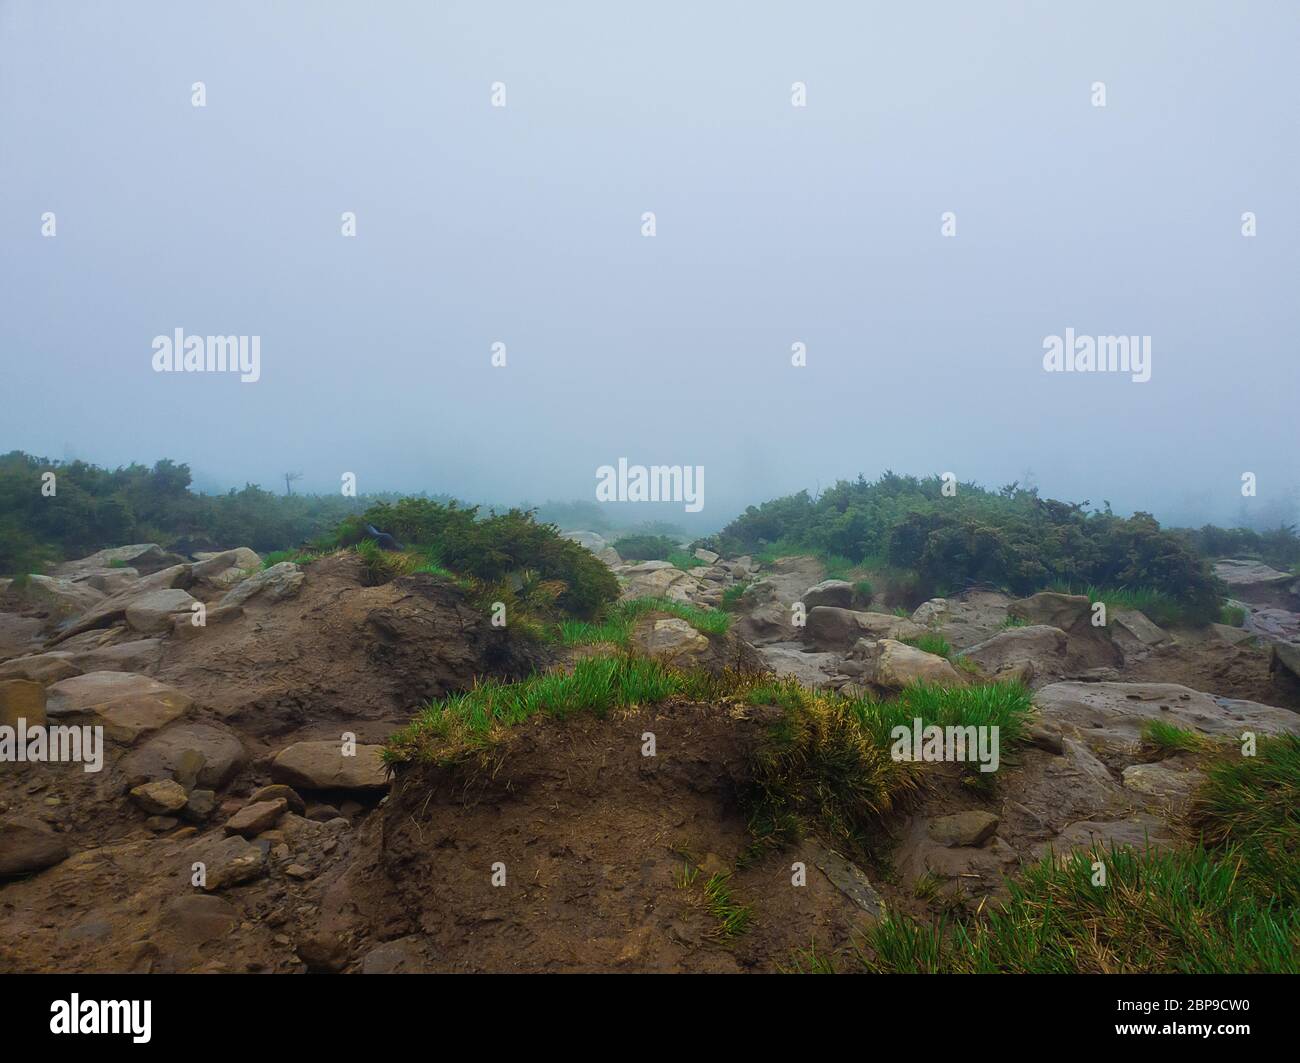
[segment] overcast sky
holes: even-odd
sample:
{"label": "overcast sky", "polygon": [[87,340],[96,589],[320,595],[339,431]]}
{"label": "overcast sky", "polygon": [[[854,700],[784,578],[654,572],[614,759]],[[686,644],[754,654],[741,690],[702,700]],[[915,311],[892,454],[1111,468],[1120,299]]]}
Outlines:
{"label": "overcast sky", "polygon": [[[1257,511],[1294,497],[1299,480],[1300,4],[1280,3],[818,3],[232,2],[0,0],[0,448],[111,465],[168,457],[189,463],[207,490],[305,473],[299,489],[331,491],[352,471],[361,490],[429,490],[482,501],[595,497],[597,466],[628,462],[705,466],[705,515],[718,525],[748,503],[886,468],[998,485],[1030,474],[1047,495],[1188,520],[1239,516],[1243,471],[1258,475]],[[153,371],[153,338],[185,333],[260,336],[261,377]],[[1151,336],[1151,375],[1044,372],[1044,338],[1076,334]],[[791,344],[806,343],[807,366],[791,365]],[[343,211],[356,213],[356,237],[341,235]],[[506,367],[490,364],[493,342],[506,344]],[[806,107],[792,106],[793,83],[806,84]],[[956,214],[956,236],[941,235],[943,213]],[[1244,212],[1255,213],[1257,236],[1242,236]],[[642,236],[643,213],[655,212],[656,235]]]}

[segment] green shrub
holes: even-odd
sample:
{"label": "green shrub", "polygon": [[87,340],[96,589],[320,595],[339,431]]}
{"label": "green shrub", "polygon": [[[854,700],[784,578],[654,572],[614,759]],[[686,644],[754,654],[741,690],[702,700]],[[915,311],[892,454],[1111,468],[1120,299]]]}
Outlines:
{"label": "green shrub", "polygon": [[621,558],[627,561],[639,561],[668,560],[671,553],[680,552],[677,542],[665,536],[644,534],[624,536],[611,544]]}

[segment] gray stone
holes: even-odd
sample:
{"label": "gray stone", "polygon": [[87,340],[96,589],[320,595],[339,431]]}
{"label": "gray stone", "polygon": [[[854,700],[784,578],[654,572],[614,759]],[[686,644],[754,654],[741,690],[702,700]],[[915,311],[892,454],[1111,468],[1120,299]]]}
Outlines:
{"label": "gray stone", "polygon": [[979,810],[969,810],[933,819],[928,826],[928,833],[933,840],[949,847],[970,846],[979,846],[993,836],[999,826],[999,818],[990,812]]}

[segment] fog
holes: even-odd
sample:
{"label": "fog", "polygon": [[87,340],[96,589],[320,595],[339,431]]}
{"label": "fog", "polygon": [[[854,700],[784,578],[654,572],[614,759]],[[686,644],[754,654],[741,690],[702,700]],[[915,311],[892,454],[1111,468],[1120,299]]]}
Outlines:
{"label": "fog", "polygon": [[[1300,278],[1300,8],[1293,4],[425,3],[6,2],[0,11],[0,448],[112,466],[167,457],[191,464],[197,488],[282,487],[285,471],[302,472],[296,490],[334,492],[349,471],[362,491],[431,491],[489,503],[596,498],[597,467],[627,463],[705,468],[703,509],[683,524],[719,526],[748,504],[859,474],[948,472],[989,486],[1030,481],[1048,495],[1186,523],[1297,520]],[[1150,380],[1119,372],[1045,372],[1045,338],[1078,335],[1150,337]],[[155,371],[155,336],[257,336],[261,374]],[[1257,476],[1258,496],[1242,498],[1244,472]],[[806,84],[806,106],[792,106],[793,83]]]}

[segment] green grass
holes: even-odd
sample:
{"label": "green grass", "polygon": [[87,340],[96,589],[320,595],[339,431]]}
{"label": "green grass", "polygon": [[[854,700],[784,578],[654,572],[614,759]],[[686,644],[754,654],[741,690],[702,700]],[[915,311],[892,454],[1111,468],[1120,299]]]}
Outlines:
{"label": "green grass", "polygon": [[[1213,855],[1203,848],[1166,852],[1099,849],[1075,852],[1062,864],[1048,857],[1008,884],[1009,902],[965,922],[929,924],[906,916],[889,917],[870,930],[861,959],[869,971],[895,973],[1243,973],[1300,971],[1300,951],[1295,948],[1300,922],[1295,908],[1284,908],[1253,893],[1239,875],[1242,858],[1234,849]],[[1105,863],[1106,886],[1093,886],[1093,860]]]}
{"label": "green grass", "polygon": [[1198,732],[1177,726],[1161,720],[1154,719],[1149,721],[1142,727],[1142,737],[1144,744],[1159,752],[1169,754],[1181,752],[1197,753],[1206,751],[1211,745],[1210,739]]}
{"label": "green grass", "polygon": [[855,592],[855,596],[860,600],[864,608],[870,605],[875,593],[873,585],[869,579],[860,579],[853,582],[853,587]]}
{"label": "green grass", "polygon": [[1240,855],[1242,877],[1263,896],[1271,896],[1294,909],[1300,906],[1300,736],[1290,735],[1259,739],[1255,756],[1241,756],[1239,745],[1209,767],[1207,779],[1194,798],[1188,819],[1208,847],[1236,846]]}
{"label": "green grass", "polygon": [[1247,614],[1247,610],[1243,607],[1224,604],[1221,609],[1220,619],[1219,623],[1233,627],[1243,628]]}
{"label": "green grass", "polygon": [[819,954],[814,943],[807,948],[793,950],[788,963],[775,965],[779,974],[836,974],[837,969],[833,958]]}
{"label": "green grass", "polygon": [[1108,618],[1115,612],[1123,610],[1138,610],[1158,626],[1186,625],[1190,623],[1184,604],[1170,595],[1148,588],[1103,588],[1090,585],[1076,588],[1064,583],[1056,583],[1046,589],[1067,594],[1086,595],[1092,603],[1105,602]]}
{"label": "green grass", "polygon": [[916,638],[902,640],[907,644],[925,652],[949,659],[952,654],[952,648],[949,642],[940,634],[929,632]]}
{"label": "green grass", "polygon": [[1005,629],[1024,627],[1029,625],[1029,620],[1019,617],[1009,616],[1004,619],[1001,626]]}
{"label": "green grass", "polygon": [[897,726],[911,728],[918,717],[924,726],[998,726],[1001,751],[1023,741],[1033,709],[1029,692],[1017,683],[1000,683],[983,686],[942,688],[917,684],[886,701],[852,698],[833,693],[810,692],[791,677],[759,681],[742,696],[752,705],[778,705],[785,713],[756,757],[754,806],[750,827],[762,846],[777,846],[798,837],[802,823],[814,822],[832,838],[870,856],[875,846],[879,816],[911,801],[918,794],[919,766],[891,759],[892,729]]}
{"label": "green grass", "polygon": [[730,875],[718,873],[711,876],[703,886],[706,907],[718,922],[716,936],[729,938],[741,935],[749,928],[753,915],[752,908],[748,905],[736,901],[729,885]]}
{"label": "green grass", "polygon": [[263,556],[261,566],[263,570],[286,561],[301,565],[306,565],[318,559],[321,555],[315,552],[302,550],[281,550],[271,552]]}
{"label": "green grass", "polygon": [[679,570],[686,571],[699,567],[708,567],[705,563],[688,552],[677,550],[669,552],[666,560]]}
{"label": "green grass", "polygon": [[742,596],[749,585],[749,581],[742,581],[726,588],[723,592],[721,600],[721,609],[726,612],[734,612],[740,609]]}
{"label": "green grass", "polygon": [[576,661],[572,672],[542,672],[517,682],[506,683],[487,678],[469,690],[427,704],[410,724],[391,736],[383,754],[387,763],[415,760],[449,762],[467,752],[489,746],[502,731],[540,714],[562,719],[580,711],[602,716],[615,709],[660,702],[678,696],[700,701],[726,696],[729,680],[713,678],[706,673],[684,672],[663,666],[654,660],[620,655],[587,657]]}
{"label": "green grass", "polygon": [[643,597],[615,603],[607,608],[604,617],[596,621],[567,620],[558,625],[558,640],[568,646],[608,643],[625,648],[629,646],[631,634],[637,620],[648,613],[656,611],[665,612],[684,620],[701,633],[716,636],[726,634],[732,618],[726,611],[705,608],[665,598]]}

